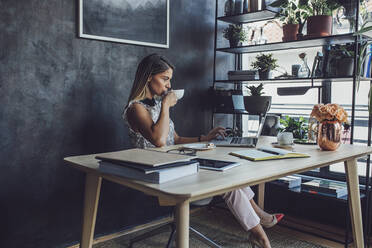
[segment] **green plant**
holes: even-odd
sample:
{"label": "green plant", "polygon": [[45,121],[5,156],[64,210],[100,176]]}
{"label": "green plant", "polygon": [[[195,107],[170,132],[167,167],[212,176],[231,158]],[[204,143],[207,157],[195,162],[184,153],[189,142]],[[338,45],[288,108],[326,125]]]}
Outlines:
{"label": "green plant", "polygon": [[250,86],[246,86],[246,88],[250,91],[250,95],[253,96],[260,96],[264,94],[265,93],[261,91],[263,91],[263,84],[261,83],[257,86],[252,85]]}
{"label": "green plant", "polygon": [[307,138],[308,128],[308,123],[304,117],[299,117],[298,119],[287,116],[284,116],[283,120],[281,117],[280,122],[280,124],[283,126],[278,129],[278,130],[282,132],[292,132],[295,139],[305,139]]}
{"label": "green plant", "polygon": [[271,54],[264,55],[266,54],[260,54],[256,56],[256,60],[255,61],[251,63],[251,65],[253,68],[263,72],[269,70],[273,70],[277,68],[278,67],[277,60],[278,59],[273,58],[273,54],[269,53]]}
{"label": "green plant", "polygon": [[299,24],[299,33],[302,33],[302,30],[307,17],[308,17],[308,10],[306,6],[302,5],[302,2],[299,0],[277,0],[270,4],[271,7],[277,7],[281,8],[279,13],[280,15],[280,19],[283,23],[284,24]]}
{"label": "green plant", "polygon": [[247,39],[247,35],[242,26],[230,24],[228,27],[223,30],[223,37],[230,41],[231,40],[245,41]]}
{"label": "green plant", "polygon": [[355,53],[355,48],[354,44],[345,44],[343,45],[336,45],[332,46],[330,51],[329,53],[329,57],[332,59],[352,58],[353,58]]}
{"label": "green plant", "polygon": [[309,16],[328,15],[332,16],[332,12],[341,6],[340,1],[341,0],[300,0],[301,5],[309,12]]}

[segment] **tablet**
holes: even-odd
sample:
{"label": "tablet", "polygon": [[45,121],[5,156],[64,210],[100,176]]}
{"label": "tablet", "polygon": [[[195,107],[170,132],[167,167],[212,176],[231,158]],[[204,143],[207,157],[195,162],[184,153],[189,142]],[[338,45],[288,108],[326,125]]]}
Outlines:
{"label": "tablet", "polygon": [[239,162],[225,161],[208,159],[198,158],[194,158],[196,159],[191,159],[199,162],[199,168],[218,171],[223,171],[234,167],[240,165],[240,163]]}

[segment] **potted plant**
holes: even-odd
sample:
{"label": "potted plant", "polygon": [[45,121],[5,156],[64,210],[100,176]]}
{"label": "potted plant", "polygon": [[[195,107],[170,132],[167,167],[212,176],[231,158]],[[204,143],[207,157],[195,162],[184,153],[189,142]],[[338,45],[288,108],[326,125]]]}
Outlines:
{"label": "potted plant", "polygon": [[329,52],[329,66],[328,71],[329,75],[327,76],[348,77],[353,75],[354,67],[354,62],[355,46],[352,44],[346,44],[344,45],[336,45],[332,46],[330,51]]}
{"label": "potted plant", "polygon": [[295,139],[303,140],[307,139],[308,124],[305,118],[304,117],[294,118],[288,116],[284,116],[286,117],[280,119],[280,124],[283,126],[279,128],[280,133],[281,132],[292,132]]}
{"label": "potted plant", "polygon": [[236,25],[230,24],[227,28],[223,30],[223,37],[229,40],[230,46],[231,47],[237,47],[239,43],[245,41],[247,38],[247,36],[242,26],[240,25]]}
{"label": "potted plant", "polygon": [[275,69],[278,67],[277,60],[278,59],[273,58],[273,54],[270,53],[266,55],[264,54],[260,54],[256,56],[256,60],[255,61],[251,63],[251,65],[253,68],[258,70],[259,74],[259,78],[262,80],[268,79],[270,74],[270,71]]}
{"label": "potted plant", "polygon": [[248,96],[244,96],[244,101],[245,109],[248,113],[252,114],[256,114],[258,115],[266,113],[270,108],[271,104],[271,101],[272,97],[270,96],[263,96],[264,92],[263,91],[263,85],[262,83],[257,86],[251,85],[252,86],[247,86],[245,87],[249,90],[249,94]]}
{"label": "potted plant", "polygon": [[283,23],[283,41],[289,41],[296,40],[302,36],[302,32],[304,24],[308,15],[308,12],[306,7],[302,5],[302,1],[298,0],[277,0],[270,4],[271,7],[277,7],[281,8],[279,12],[280,16],[280,19]]}
{"label": "potted plant", "polygon": [[336,9],[340,7],[339,0],[301,0],[301,2],[309,12],[309,16],[307,19],[307,35],[309,38],[327,36],[331,35],[332,31],[332,12]]}

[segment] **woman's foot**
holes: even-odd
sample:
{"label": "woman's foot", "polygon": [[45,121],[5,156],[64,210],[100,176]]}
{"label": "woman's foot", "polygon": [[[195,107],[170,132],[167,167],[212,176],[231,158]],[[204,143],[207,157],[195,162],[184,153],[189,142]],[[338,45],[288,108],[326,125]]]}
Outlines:
{"label": "woman's foot", "polygon": [[260,224],[264,227],[266,228],[270,228],[277,224],[280,220],[281,221],[284,216],[284,214],[280,213],[275,213],[277,214],[273,214],[268,218],[263,218],[260,220]]}
{"label": "woman's foot", "polygon": [[260,224],[258,224],[258,225],[251,229],[250,231],[251,231],[248,241],[252,248],[271,248],[270,242],[264,230]]}

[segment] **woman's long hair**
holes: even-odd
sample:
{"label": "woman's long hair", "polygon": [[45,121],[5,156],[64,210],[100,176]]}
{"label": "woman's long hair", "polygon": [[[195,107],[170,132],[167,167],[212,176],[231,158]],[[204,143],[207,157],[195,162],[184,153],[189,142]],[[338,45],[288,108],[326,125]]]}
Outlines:
{"label": "woman's long hair", "polygon": [[162,73],[170,68],[174,70],[175,67],[163,56],[156,54],[151,54],[142,59],[142,60],[139,64],[136,73],[134,81],[129,98],[128,103],[133,100],[140,100],[145,99],[146,95],[149,90],[148,81],[149,77],[159,73]]}

